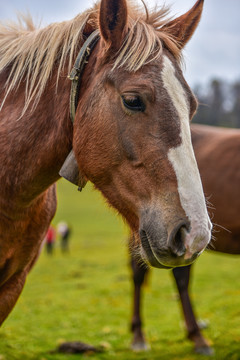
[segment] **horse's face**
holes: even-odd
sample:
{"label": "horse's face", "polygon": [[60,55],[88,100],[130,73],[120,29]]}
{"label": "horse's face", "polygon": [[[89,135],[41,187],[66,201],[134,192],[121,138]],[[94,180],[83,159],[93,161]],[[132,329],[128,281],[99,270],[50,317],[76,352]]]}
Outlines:
{"label": "horse's face", "polygon": [[[210,240],[211,227],[207,213],[200,178],[191,143],[189,122],[196,109],[196,101],[184,78],[175,58],[165,49],[161,56],[132,73],[123,68],[112,69],[111,61],[107,64],[99,61],[86,85],[87,89],[81,96],[77,113],[74,134],[74,149],[79,166],[88,179],[92,181],[108,200],[126,219],[135,235],[134,249],[140,253],[142,258],[157,267],[171,267],[189,264],[202,252]],[[92,62],[96,61],[92,56]]]}

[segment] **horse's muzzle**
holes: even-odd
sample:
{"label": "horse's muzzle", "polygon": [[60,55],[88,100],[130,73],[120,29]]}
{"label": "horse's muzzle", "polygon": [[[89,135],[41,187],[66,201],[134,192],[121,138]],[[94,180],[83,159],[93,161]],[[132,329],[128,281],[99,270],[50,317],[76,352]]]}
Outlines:
{"label": "horse's muzzle", "polygon": [[160,268],[170,268],[188,265],[195,261],[205,248],[209,241],[209,232],[204,232],[201,234],[197,233],[193,235],[194,238],[192,242],[194,245],[191,250],[188,245],[191,226],[187,218],[182,218],[172,222],[174,225],[168,227],[163,225],[163,222],[156,222],[156,218],[155,215],[152,219],[143,220],[140,226],[139,235],[141,241],[142,249],[141,254],[142,258],[152,266]]}

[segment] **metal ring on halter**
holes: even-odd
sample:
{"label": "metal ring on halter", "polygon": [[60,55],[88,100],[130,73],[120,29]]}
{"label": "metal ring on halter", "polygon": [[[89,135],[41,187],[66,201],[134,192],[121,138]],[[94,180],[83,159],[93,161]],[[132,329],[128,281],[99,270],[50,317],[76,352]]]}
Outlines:
{"label": "metal ring on halter", "polygon": [[[99,30],[95,30],[87,39],[81,48],[74,65],[72,70],[68,78],[72,81],[70,97],[70,116],[72,123],[74,123],[77,106],[78,104],[80,88],[81,78],[84,68],[90,56],[91,52],[98,41],[100,37]],[[87,182],[86,178],[80,173],[76,159],[73,150],[71,150],[60,170],[59,175],[74,184],[78,186],[78,190],[81,191]]]}

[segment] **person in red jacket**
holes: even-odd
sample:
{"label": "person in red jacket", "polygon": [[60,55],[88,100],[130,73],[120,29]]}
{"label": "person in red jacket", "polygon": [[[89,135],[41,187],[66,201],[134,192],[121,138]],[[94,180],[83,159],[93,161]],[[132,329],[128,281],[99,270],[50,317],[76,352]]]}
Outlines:
{"label": "person in red jacket", "polygon": [[54,228],[52,227],[54,226],[50,226],[48,230],[45,238],[46,246],[46,250],[48,254],[53,254],[53,250],[56,238],[56,233]]}

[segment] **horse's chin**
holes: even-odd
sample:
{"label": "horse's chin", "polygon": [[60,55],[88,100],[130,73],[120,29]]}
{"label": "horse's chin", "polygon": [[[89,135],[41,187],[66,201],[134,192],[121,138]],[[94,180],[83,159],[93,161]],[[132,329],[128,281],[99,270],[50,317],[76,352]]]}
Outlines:
{"label": "horse's chin", "polygon": [[155,257],[144,257],[143,255],[143,260],[150,266],[161,269],[165,269],[169,270],[173,269],[173,266],[168,266],[164,265],[157,260],[156,259]]}

